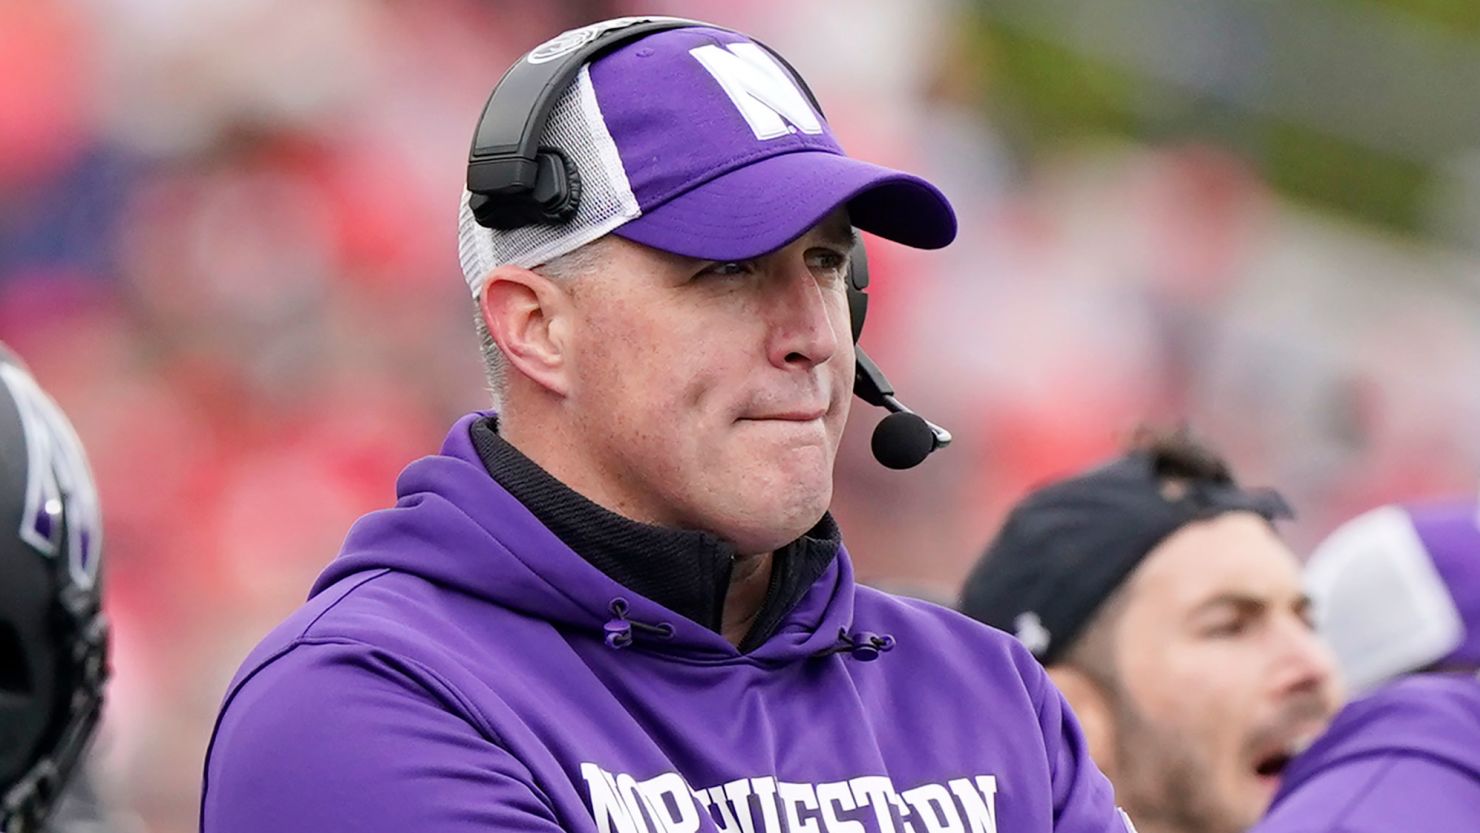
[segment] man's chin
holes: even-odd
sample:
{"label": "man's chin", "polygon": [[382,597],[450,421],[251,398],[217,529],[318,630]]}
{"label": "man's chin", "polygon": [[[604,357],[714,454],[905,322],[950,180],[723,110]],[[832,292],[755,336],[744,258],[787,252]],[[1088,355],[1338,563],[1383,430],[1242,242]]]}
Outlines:
{"label": "man's chin", "polygon": [[741,518],[737,518],[730,525],[730,533],[723,536],[743,555],[756,554],[778,550],[797,540],[815,527],[827,510],[826,501],[808,501],[776,505],[769,502],[755,506]]}
{"label": "man's chin", "polygon": [[[829,507],[833,492],[832,454],[826,447],[811,447],[779,449],[765,445],[748,444],[734,449],[727,463],[712,469],[710,481],[723,496],[712,519],[717,523],[712,531],[734,544],[741,553],[750,554],[772,551],[795,541],[818,523]],[[721,470],[730,472],[720,481],[714,477]]]}
{"label": "man's chin", "polygon": [[1271,775],[1261,775],[1255,774],[1255,779],[1257,788],[1256,795],[1258,799],[1249,806],[1259,808],[1260,816],[1267,810],[1279,788],[1282,781],[1282,776],[1277,774]]}
{"label": "man's chin", "polygon": [[1243,830],[1253,826],[1267,811],[1281,782],[1279,776],[1265,776],[1251,773],[1248,777],[1248,783],[1241,792],[1242,799],[1229,808],[1231,814],[1240,825],[1236,829]]}

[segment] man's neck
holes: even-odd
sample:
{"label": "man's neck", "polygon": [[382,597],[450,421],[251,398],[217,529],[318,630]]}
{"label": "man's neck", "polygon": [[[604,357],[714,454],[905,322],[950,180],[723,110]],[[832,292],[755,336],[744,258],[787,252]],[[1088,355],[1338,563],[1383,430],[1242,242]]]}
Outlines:
{"label": "man's neck", "polygon": [[[836,525],[827,514],[805,535],[774,552],[742,556],[720,538],[701,531],[652,525],[617,506],[605,505],[558,476],[562,473],[540,466],[539,457],[550,458],[546,434],[507,430],[503,420],[480,420],[471,428],[474,444],[489,473],[567,545],[616,582],[718,633],[744,653],[755,649],[773,635],[791,611],[840,553],[840,536]],[[527,442],[529,453],[517,446]]]}
{"label": "man's neck", "polygon": [[734,560],[723,609],[721,633],[727,641],[738,647],[751,630],[767,596],[772,574],[773,554],[768,552],[756,555],[738,557]]}

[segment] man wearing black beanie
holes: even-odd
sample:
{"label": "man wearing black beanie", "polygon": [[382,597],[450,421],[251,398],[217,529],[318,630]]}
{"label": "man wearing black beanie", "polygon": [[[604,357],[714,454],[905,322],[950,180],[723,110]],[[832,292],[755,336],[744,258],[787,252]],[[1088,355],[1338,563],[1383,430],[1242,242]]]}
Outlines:
{"label": "man wearing black beanie", "polygon": [[1047,485],[1018,503],[966,582],[960,609],[974,618],[1015,634],[1043,662],[1082,722],[1093,758],[1114,783],[1117,796],[1142,833],[1243,833],[1265,812],[1288,758],[1318,735],[1340,702],[1330,651],[1313,634],[1298,561],[1274,530],[1273,522],[1291,514],[1283,499],[1273,491],[1243,489],[1217,454],[1180,434],[1143,434],[1124,456],[1083,474]]}

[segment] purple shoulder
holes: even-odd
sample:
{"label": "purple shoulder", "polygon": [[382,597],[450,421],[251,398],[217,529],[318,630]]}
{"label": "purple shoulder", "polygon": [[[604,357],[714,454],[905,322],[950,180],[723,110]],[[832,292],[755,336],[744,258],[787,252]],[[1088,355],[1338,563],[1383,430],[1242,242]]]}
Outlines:
{"label": "purple shoulder", "polygon": [[1009,675],[1018,678],[1037,697],[1045,677],[1041,666],[1028,649],[1012,635],[977,621],[952,609],[927,601],[892,594],[859,584],[856,588],[854,615],[855,626],[890,634],[897,643],[911,645],[912,649],[937,652],[967,661],[974,673],[996,676]]}
{"label": "purple shoulder", "polygon": [[294,647],[310,628],[362,584],[386,573],[388,569],[376,569],[349,576],[316,594],[264,637],[245,658],[228,687],[226,697],[227,701],[254,673]]}

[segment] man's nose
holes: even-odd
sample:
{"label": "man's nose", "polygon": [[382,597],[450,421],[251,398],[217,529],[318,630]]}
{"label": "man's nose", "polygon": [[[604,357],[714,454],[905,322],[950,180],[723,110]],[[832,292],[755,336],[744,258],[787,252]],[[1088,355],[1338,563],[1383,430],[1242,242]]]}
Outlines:
{"label": "man's nose", "polygon": [[1281,631],[1283,643],[1275,685],[1281,693],[1326,693],[1334,706],[1340,689],[1340,680],[1332,652],[1321,637],[1304,622],[1293,616]]}
{"label": "man's nose", "polygon": [[805,366],[810,367],[826,363],[835,355],[839,346],[838,334],[833,317],[836,312],[828,297],[829,289],[820,284],[804,262],[788,266],[786,273],[777,277],[778,286],[769,300],[769,312],[772,322],[772,335],[769,351],[771,362],[779,367]]}

